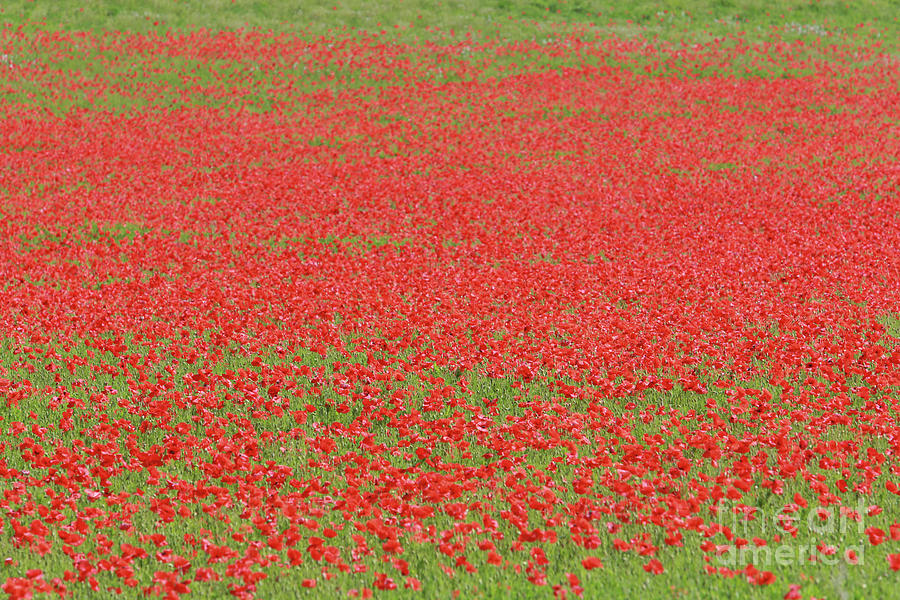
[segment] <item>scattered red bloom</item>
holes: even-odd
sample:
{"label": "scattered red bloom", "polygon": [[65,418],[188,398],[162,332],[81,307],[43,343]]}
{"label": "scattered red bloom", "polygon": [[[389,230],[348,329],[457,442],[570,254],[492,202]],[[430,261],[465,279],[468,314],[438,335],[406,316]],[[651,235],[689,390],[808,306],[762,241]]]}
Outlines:
{"label": "scattered red bloom", "polygon": [[655,575],[663,574],[664,568],[662,564],[658,559],[652,559],[642,567],[644,570]]}
{"label": "scattered red bloom", "polygon": [[900,570],[900,554],[895,553],[887,555],[887,560],[892,571],[896,571]]}
{"label": "scattered red bloom", "polygon": [[590,556],[582,560],[582,566],[587,570],[591,570],[604,567],[600,559],[594,556]]}

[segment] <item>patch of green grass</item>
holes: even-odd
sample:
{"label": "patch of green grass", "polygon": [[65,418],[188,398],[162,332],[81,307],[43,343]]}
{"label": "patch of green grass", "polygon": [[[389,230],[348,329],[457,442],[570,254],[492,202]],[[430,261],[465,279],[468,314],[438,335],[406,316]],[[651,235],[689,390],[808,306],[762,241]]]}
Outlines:
{"label": "patch of green grass", "polygon": [[57,227],[34,227],[30,233],[23,233],[18,236],[20,252],[31,252],[49,248],[60,244],[74,246],[88,242],[119,243],[125,241],[131,242],[150,231],[150,229],[138,223],[125,222],[121,223],[102,223],[94,221],[89,221],[75,229],[64,229]]}
{"label": "patch of green grass", "polygon": [[221,29],[255,28],[320,35],[335,29],[360,29],[372,32],[384,31],[401,39],[444,39],[449,33],[500,36],[509,39],[540,39],[560,23],[583,24],[621,35],[639,35],[669,39],[691,38],[703,41],[742,31],[754,36],[780,26],[786,36],[808,40],[855,32],[861,23],[875,28],[887,47],[896,48],[900,32],[895,3],[890,0],[874,0],[867,2],[846,2],[839,0],[717,0],[712,2],[687,0],[616,2],[589,0],[466,0],[435,2],[420,0],[376,4],[359,0],[290,2],[282,0],[268,2],[217,0],[96,0],[89,2],[70,0],[10,0],[2,4],[2,20],[15,26],[25,23],[42,23],[45,27],[72,30],[125,30],[138,32],[196,28]]}
{"label": "patch of green grass", "polygon": [[896,313],[887,313],[880,318],[879,321],[886,329],[886,334],[896,339],[900,339],[900,314]]}

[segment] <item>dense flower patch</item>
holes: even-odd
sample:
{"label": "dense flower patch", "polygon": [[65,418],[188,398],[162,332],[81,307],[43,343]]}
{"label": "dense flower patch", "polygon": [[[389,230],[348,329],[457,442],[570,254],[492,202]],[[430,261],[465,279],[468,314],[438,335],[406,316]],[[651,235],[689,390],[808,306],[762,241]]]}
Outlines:
{"label": "dense flower patch", "polygon": [[[209,593],[267,597],[311,587],[364,597],[379,589],[438,597],[461,590],[470,596],[526,581],[560,597],[662,579],[677,587],[766,585],[778,597],[806,597],[828,588],[833,560],[877,589],[890,589],[900,565],[898,397],[900,354],[890,333],[900,309],[898,63],[869,45],[817,50],[775,41],[756,47],[739,38],[700,46],[652,46],[642,41],[571,36],[531,44],[463,41],[447,46],[409,46],[361,35],[315,40],[259,34],[84,35],[3,31],[0,120],[2,213],[0,395],[0,580],[8,596]],[[793,552],[788,562],[760,549],[776,547]]]}

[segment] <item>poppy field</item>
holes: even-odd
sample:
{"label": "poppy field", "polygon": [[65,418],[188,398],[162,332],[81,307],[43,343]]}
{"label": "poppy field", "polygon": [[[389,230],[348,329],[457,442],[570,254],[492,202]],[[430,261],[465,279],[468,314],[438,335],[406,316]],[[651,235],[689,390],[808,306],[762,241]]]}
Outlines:
{"label": "poppy field", "polygon": [[863,27],[838,39],[798,39],[779,29],[758,38],[742,32],[690,43],[563,26],[533,40],[458,33],[415,41],[386,31],[334,30],[322,35],[287,31],[187,29],[76,32],[33,25],[0,29],[0,588],[8,598],[395,598],[887,598],[900,583],[900,73],[896,51]]}

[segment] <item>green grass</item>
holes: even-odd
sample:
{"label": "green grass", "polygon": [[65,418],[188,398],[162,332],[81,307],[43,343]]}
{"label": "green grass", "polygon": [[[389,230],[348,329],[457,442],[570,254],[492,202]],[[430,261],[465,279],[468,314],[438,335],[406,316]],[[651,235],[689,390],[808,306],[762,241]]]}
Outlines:
{"label": "green grass", "polygon": [[743,31],[751,38],[765,36],[772,27],[780,27],[788,38],[814,39],[831,34],[855,33],[860,23],[874,29],[887,46],[896,48],[900,33],[897,2],[890,0],[851,1],[829,0],[717,0],[713,2],[690,0],[615,2],[587,0],[473,0],[453,1],[403,0],[396,2],[374,3],[361,0],[305,1],[189,0],[178,2],[171,0],[9,0],[3,3],[0,19],[12,25],[40,22],[50,29],[160,31],[169,28],[198,28],[221,29],[254,28],[322,34],[333,29],[360,29],[372,32],[384,31],[403,39],[443,39],[447,34],[472,32],[511,39],[538,39],[562,23],[580,24],[626,36],[641,35],[672,40],[687,38],[703,41]]}

